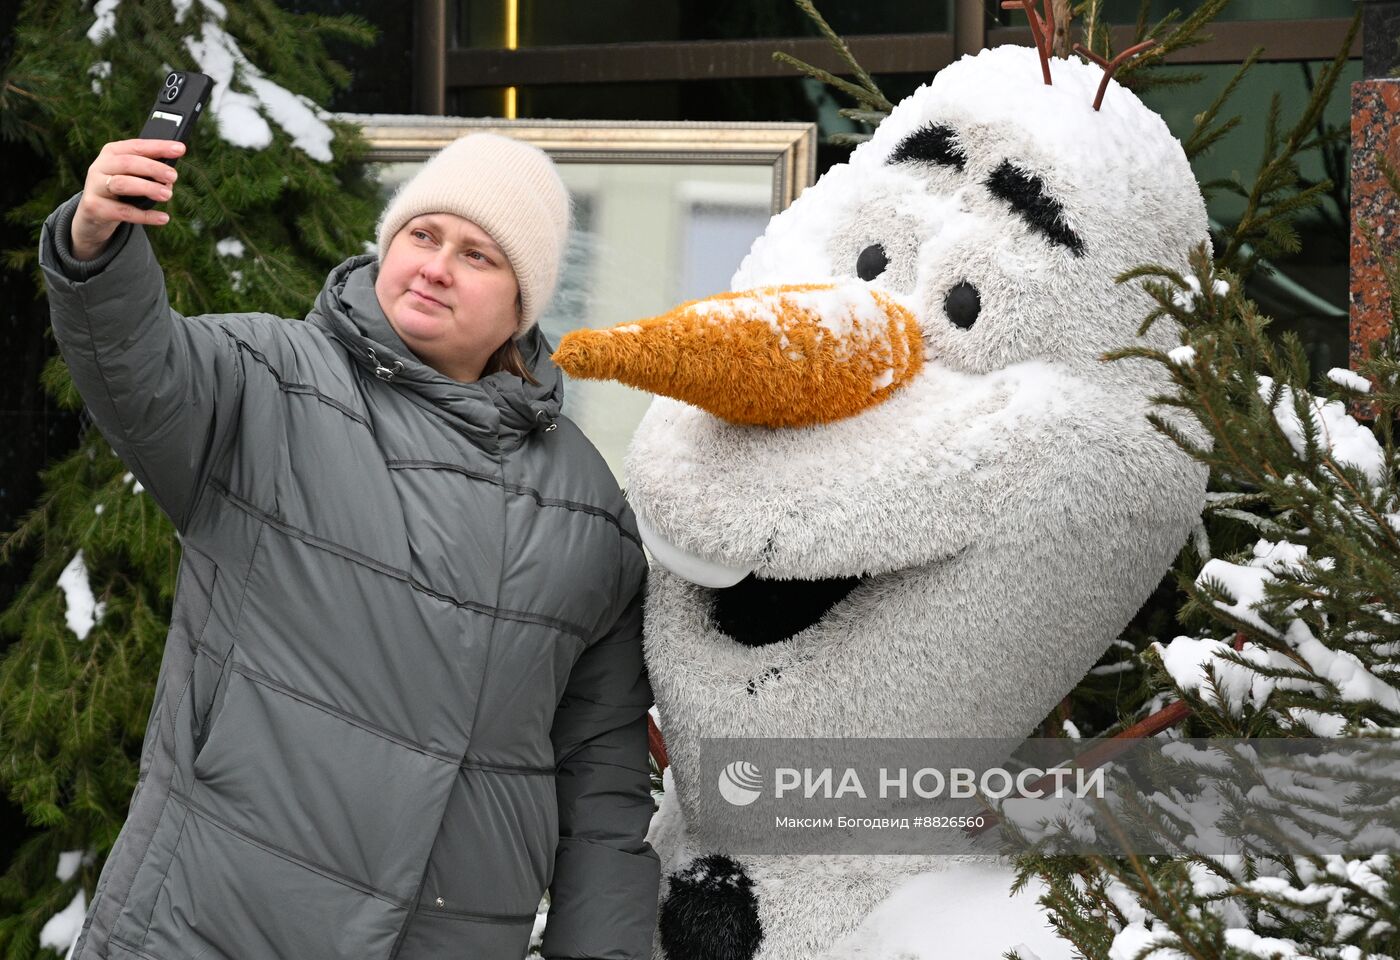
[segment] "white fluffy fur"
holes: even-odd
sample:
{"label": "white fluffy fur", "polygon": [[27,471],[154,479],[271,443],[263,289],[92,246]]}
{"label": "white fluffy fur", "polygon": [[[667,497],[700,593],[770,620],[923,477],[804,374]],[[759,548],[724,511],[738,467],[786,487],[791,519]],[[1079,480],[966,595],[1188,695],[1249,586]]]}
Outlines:
{"label": "white fluffy fur", "polygon": [[[1043,86],[1034,50],[1002,47],[955,63],[899,105],[871,140],[773,220],[736,275],[733,288],[850,279],[860,249],[884,243],[891,265],[874,283],[912,308],[924,328],[927,364],[915,381],[859,416],[822,426],[783,430],[734,426],[676,401],[657,398],[634,438],[627,462],[630,500],[663,538],[683,550],[775,579],[871,575],[816,625],[784,642],[748,649],[718,632],[710,621],[707,592],[662,570],[654,571],[647,610],[646,653],[675,779],[652,835],[666,873],[712,850],[709,827],[728,813],[713,784],[695,779],[699,738],[716,736],[1021,737],[1030,732],[1115,638],[1161,578],[1200,513],[1206,473],[1148,425],[1149,397],[1167,388],[1155,364],[1101,362],[1103,351],[1130,344],[1151,305],[1136,285],[1116,285],[1115,276],[1144,261],[1184,267],[1188,250],[1208,237],[1204,205],[1186,159],[1162,120],[1113,83],[1098,114],[1090,107],[1101,71],[1077,61],[1054,61],[1054,87]],[[763,960],[818,957],[849,933],[905,876],[930,869],[959,869],[949,858],[740,857],[759,895]],[[1005,159],[1042,178],[1086,245],[1082,258],[1034,233],[984,186],[986,176]],[[965,171],[885,165],[898,140],[929,121],[954,127],[969,161]],[[978,286],[983,310],[972,329],[956,328],[942,311],[947,291],[962,280]],[[1162,323],[1147,342],[1174,347],[1177,331]]]}

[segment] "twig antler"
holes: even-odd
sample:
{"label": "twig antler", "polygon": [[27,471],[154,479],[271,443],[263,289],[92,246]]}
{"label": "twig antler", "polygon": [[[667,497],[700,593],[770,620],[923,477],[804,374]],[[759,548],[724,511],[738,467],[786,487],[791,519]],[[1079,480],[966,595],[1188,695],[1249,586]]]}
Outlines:
{"label": "twig antler", "polygon": [[1037,12],[1033,4],[1035,0],[1002,0],[1002,9],[1023,9],[1027,15],[1041,62],[1044,85],[1052,85],[1049,61],[1051,56],[1055,33],[1055,19],[1053,6],[1051,0],[1041,0],[1041,13]]}
{"label": "twig antler", "polygon": [[1132,57],[1156,45],[1157,41],[1153,39],[1147,39],[1124,50],[1111,61],[1107,60],[1081,44],[1076,44],[1073,50],[1102,67],[1105,71],[1097,92],[1093,105],[1095,111],[1100,110],[1107,86],[1115,71],[1125,62]]}

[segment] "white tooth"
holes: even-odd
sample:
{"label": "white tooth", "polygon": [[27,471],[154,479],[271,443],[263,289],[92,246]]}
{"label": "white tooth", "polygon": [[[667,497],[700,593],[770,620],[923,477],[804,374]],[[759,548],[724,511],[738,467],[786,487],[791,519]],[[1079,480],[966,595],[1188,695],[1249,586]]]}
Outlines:
{"label": "white tooth", "polygon": [[655,560],[673,574],[701,586],[718,589],[733,586],[753,572],[754,566],[741,567],[728,565],[702,558],[676,547],[660,536],[645,520],[639,512],[634,512],[641,538]]}

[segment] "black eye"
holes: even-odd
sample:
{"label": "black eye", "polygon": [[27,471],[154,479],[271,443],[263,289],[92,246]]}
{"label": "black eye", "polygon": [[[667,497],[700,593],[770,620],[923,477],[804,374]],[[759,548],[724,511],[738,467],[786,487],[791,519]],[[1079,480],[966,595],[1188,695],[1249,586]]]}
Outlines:
{"label": "black eye", "polygon": [[888,258],[882,245],[877,243],[867,247],[859,254],[856,265],[857,276],[863,281],[871,281],[883,273],[888,265]]}
{"label": "black eye", "polygon": [[963,329],[968,329],[975,323],[980,311],[980,296],[976,287],[965,281],[957,284],[949,292],[945,301],[945,310],[950,320],[957,326]]}

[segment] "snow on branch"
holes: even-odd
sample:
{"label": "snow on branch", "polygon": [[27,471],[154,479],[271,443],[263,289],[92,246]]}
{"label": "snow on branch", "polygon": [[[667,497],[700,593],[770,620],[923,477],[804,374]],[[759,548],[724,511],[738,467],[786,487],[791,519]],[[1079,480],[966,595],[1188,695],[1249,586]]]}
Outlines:
{"label": "snow on branch", "polygon": [[[293,145],[317,161],[328,163],[334,158],[330,147],[335,135],[326,121],[327,115],[306,97],[295,94],[264,76],[243,54],[237,42],[218,22],[207,20],[201,26],[201,36],[186,38],[186,46],[201,70],[214,80],[215,86],[210,105],[221,137],[232,145],[253,149],[263,149],[272,143],[272,130],[264,116],[269,117],[291,137]],[[236,77],[252,94],[233,89]]]}

